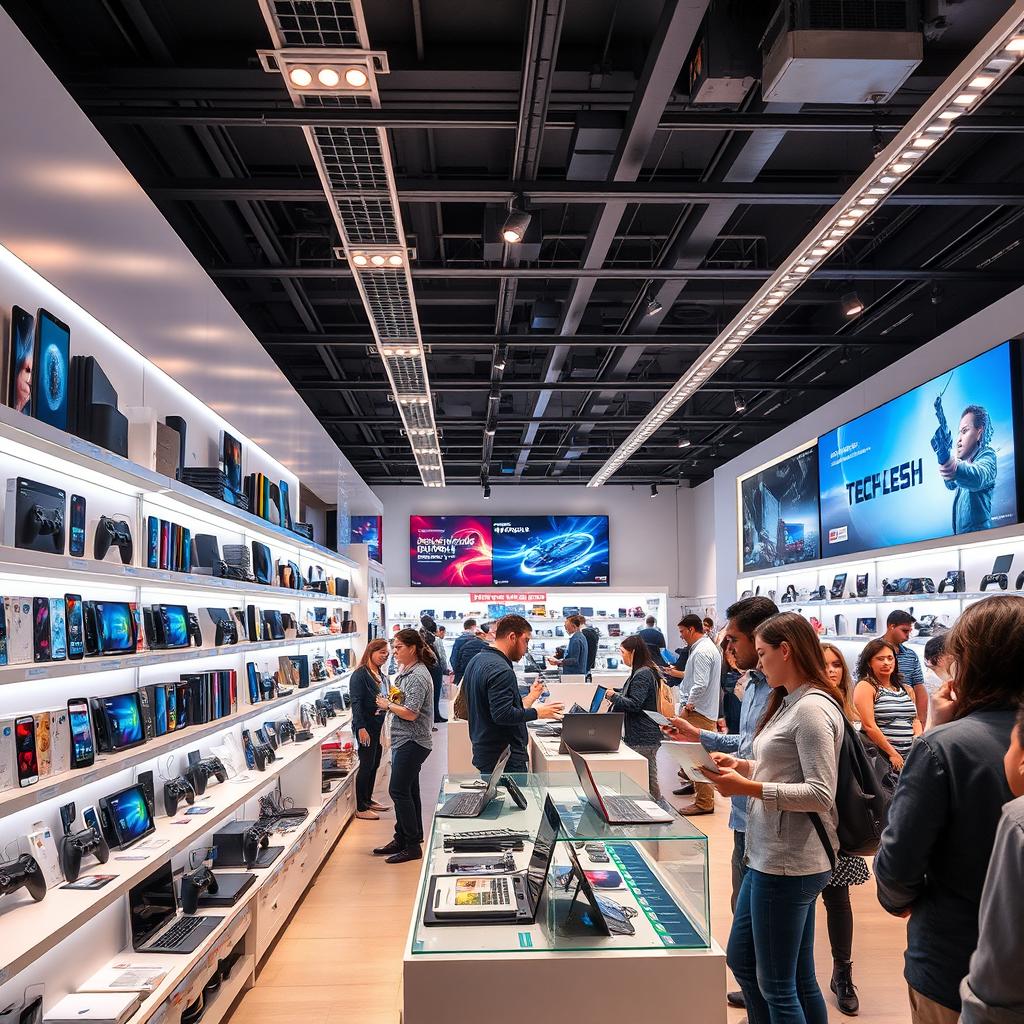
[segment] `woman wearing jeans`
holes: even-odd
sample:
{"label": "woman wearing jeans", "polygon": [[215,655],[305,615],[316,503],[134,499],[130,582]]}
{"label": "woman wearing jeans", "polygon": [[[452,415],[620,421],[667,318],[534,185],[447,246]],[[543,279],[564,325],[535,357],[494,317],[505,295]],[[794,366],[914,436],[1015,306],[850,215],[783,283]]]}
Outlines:
{"label": "woman wearing jeans", "polygon": [[373,850],[374,855],[386,857],[386,863],[401,863],[422,858],[423,829],[419,779],[420,770],[432,747],[431,733],[433,722],[433,689],[429,666],[436,662],[434,651],[416,630],[407,627],[395,634],[392,643],[394,655],[399,671],[393,683],[401,693],[394,699],[380,695],[376,700],[377,707],[392,713],[391,734],[392,771],[389,789],[396,815],[395,836],[388,845]]}
{"label": "woman wearing jeans", "polygon": [[381,734],[385,714],[377,707],[376,700],[386,689],[386,681],[382,674],[382,667],[389,657],[388,642],[382,639],[369,641],[356,670],[351,677],[349,686],[352,712],[352,729],[357,741],[359,764],[356,780],[356,818],[376,820],[380,817],[377,812],[389,809],[375,801],[372,795],[382,755]]}
{"label": "woman wearing jeans", "polygon": [[630,675],[620,690],[609,690],[605,697],[614,712],[624,712],[624,735],[627,746],[647,758],[649,766],[649,791],[656,799],[660,799],[661,793],[658,780],[657,755],[662,738],[659,726],[645,714],[645,710],[658,711],[659,678],[652,655],[643,639],[638,634],[625,638],[620,645],[620,654],[624,663],[631,668]]}
{"label": "woman wearing jeans", "polygon": [[[721,773],[703,772],[723,796],[748,796],[749,804],[745,862],[748,868],[738,896],[726,958],[744,994],[749,1024],[827,1024],[827,1009],[814,970],[814,915],[816,901],[832,875],[831,859],[837,851],[835,796],[840,746],[844,730],[841,694],[828,678],[818,637],[806,619],[789,611],[767,619],[756,631],[755,646],[762,670],[773,691],[755,735],[752,759],[746,760],[719,753],[711,754]],[[831,848],[827,851],[815,828],[810,814],[819,816]]]}

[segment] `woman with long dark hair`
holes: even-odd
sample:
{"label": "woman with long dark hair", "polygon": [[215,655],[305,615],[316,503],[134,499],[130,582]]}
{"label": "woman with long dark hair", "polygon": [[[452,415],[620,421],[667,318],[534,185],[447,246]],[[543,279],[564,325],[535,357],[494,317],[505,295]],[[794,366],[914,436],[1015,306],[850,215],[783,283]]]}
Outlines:
{"label": "woman with long dark hair", "polygon": [[389,844],[373,851],[374,855],[385,856],[387,863],[399,863],[422,858],[423,829],[419,779],[422,765],[429,755],[432,745],[433,690],[429,667],[437,661],[433,649],[415,629],[406,628],[397,632],[392,641],[393,654],[399,670],[391,694],[376,698],[377,706],[391,714],[391,749],[392,767],[389,792],[395,808],[396,821],[394,838]]}
{"label": "woman with long dark hair", "polygon": [[373,792],[382,754],[381,733],[384,721],[384,712],[377,707],[376,699],[387,691],[387,682],[382,669],[389,656],[389,644],[381,638],[368,642],[357,668],[350,678],[349,687],[352,715],[352,730],[357,742],[359,765],[355,783],[356,795],[356,818],[376,820],[380,817],[377,812],[389,810],[386,806],[374,801]]}
{"label": "woman with long dark hair", "polygon": [[630,674],[620,690],[609,690],[605,696],[613,711],[624,712],[624,732],[626,745],[644,756],[649,763],[649,790],[657,800],[661,797],[657,771],[657,754],[662,738],[659,726],[645,714],[645,710],[657,711],[660,679],[655,662],[644,640],[637,634],[623,638],[619,646],[622,662],[630,668]]}
{"label": "woman with long dark hair", "polygon": [[967,606],[946,636],[952,679],[933,695],[931,711],[935,725],[914,741],[898,783],[874,865],[879,900],[887,911],[908,921],[904,976],[908,982],[913,1024],[956,1022],[961,1009],[960,982],[968,972],[970,956],[978,944],[981,895],[1003,805],[1013,797],[1002,766],[1020,701],[1024,700],[1024,680],[1019,669],[1024,660],[1024,598],[1009,594],[989,597]]}
{"label": "woman with long dark hair", "polygon": [[443,679],[445,659],[443,644],[437,634],[437,626],[435,620],[426,614],[420,617],[421,628],[419,632],[426,645],[430,647],[435,657],[433,664],[428,666],[432,682],[434,731],[436,731],[436,723],[448,721],[440,715],[440,698],[443,686]]}
{"label": "woman with long dark hair", "polygon": [[858,682],[854,691],[854,699],[864,735],[889,758],[893,773],[899,774],[915,737],[921,734],[922,728],[912,690],[904,682],[898,667],[898,653],[894,645],[883,638],[877,638],[866,643],[858,659],[857,672]]}
{"label": "woman with long dark hair", "polygon": [[[827,1011],[814,971],[814,914],[817,897],[829,881],[838,847],[835,801],[840,747],[844,730],[841,693],[829,679],[818,637],[810,623],[797,613],[785,612],[767,619],[756,629],[755,645],[762,671],[773,690],[753,742],[753,758],[746,760],[719,753],[712,754],[719,772],[703,771],[723,796],[747,796],[749,805],[745,861],[748,868],[739,891],[726,958],[743,991],[749,1024],[827,1024]],[[811,815],[816,816],[823,832],[820,837]]]}

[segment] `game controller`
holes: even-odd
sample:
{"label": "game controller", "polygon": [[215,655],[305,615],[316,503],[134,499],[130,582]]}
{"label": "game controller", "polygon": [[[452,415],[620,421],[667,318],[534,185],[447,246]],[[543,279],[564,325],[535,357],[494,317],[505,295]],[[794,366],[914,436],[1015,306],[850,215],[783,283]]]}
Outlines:
{"label": "game controller", "polygon": [[58,850],[61,868],[67,882],[75,882],[80,874],[83,857],[87,854],[93,854],[100,864],[105,864],[109,859],[110,854],[108,844],[95,828],[88,827],[75,833],[67,833],[58,839]]}
{"label": "game controller", "polygon": [[131,564],[133,559],[133,544],[130,526],[126,521],[115,519],[101,515],[94,538],[94,559],[103,560],[112,546],[118,547],[122,564]]}
{"label": "game controller", "polygon": [[193,785],[185,778],[180,776],[164,783],[163,795],[165,812],[167,816],[174,816],[177,812],[180,800],[183,796],[189,805],[195,804],[196,794]]}
{"label": "game controller", "polygon": [[192,786],[196,795],[201,796],[205,793],[209,778],[215,778],[222,783],[227,780],[227,772],[219,757],[214,756],[203,759],[189,766],[185,773],[185,778]]}
{"label": "game controller", "polygon": [[294,740],[296,736],[296,728],[293,722],[288,719],[276,722],[276,730],[279,741],[282,743],[288,740]]}
{"label": "game controller", "polygon": [[994,562],[992,571],[982,577],[979,590],[984,591],[992,584],[997,585],[1000,590],[1007,590],[1009,584],[1008,575],[1014,555],[999,555]]}
{"label": "game controller", "polygon": [[948,570],[943,580],[941,580],[938,586],[938,593],[943,593],[948,590],[954,593],[960,593],[964,592],[966,588],[965,573],[963,570]]}
{"label": "game controller", "polygon": [[47,884],[40,867],[34,857],[29,854],[24,854],[13,861],[0,863],[0,895],[7,895],[15,892],[21,888],[26,888],[36,902],[43,900],[47,891]]}
{"label": "game controller", "polygon": [[208,866],[204,865],[182,876],[180,892],[181,903],[184,914],[189,915],[195,914],[198,908],[198,901],[201,894],[205,892],[215,895],[218,891],[218,886],[216,878],[212,870]]}
{"label": "game controller", "polygon": [[191,641],[193,641],[196,647],[202,647],[202,634],[200,624],[197,615],[192,612],[187,612],[187,619],[188,633]]}
{"label": "game controller", "polygon": [[258,858],[260,849],[269,847],[269,834],[266,828],[258,824],[252,824],[243,835],[243,855],[246,867],[254,867]]}
{"label": "game controller", "polygon": [[53,508],[47,509],[37,504],[30,509],[24,522],[23,533],[23,538],[26,545],[31,546],[40,536],[51,536],[56,553],[64,554],[65,544],[64,510]]}
{"label": "game controller", "polygon": [[795,585],[791,584],[787,585],[786,589],[781,598],[781,603],[792,603],[798,600],[798,593]]}
{"label": "game controller", "polygon": [[1015,589],[1019,591],[1024,587],[1024,569],[1018,575],[1016,579],[1015,585]]}

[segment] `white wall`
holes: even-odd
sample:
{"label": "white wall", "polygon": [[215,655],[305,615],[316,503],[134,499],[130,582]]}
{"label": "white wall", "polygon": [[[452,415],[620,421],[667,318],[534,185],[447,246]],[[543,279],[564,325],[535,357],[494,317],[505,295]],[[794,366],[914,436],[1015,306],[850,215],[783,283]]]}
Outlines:
{"label": "white wall", "polygon": [[[694,527],[691,536],[692,558],[694,569],[692,588],[694,595],[701,598],[714,597],[716,593],[716,565],[718,544],[716,529],[714,494],[714,480],[708,480],[691,491],[692,499],[692,516]],[[720,613],[724,610],[723,606],[716,609]]]}
{"label": "white wall", "polygon": [[[818,436],[894,398],[972,357],[1024,332],[1024,287],[1011,293],[847,392],[824,405],[718,469],[714,477],[714,513],[716,560],[716,588],[722,610],[733,599],[736,591],[738,534],[736,481],[740,477],[809,442],[815,441]],[[947,539],[907,546],[906,551],[950,543]]]}
{"label": "white wall", "polygon": [[[414,514],[440,515],[477,514],[494,516],[563,514],[570,515],[600,514],[609,516],[611,587],[663,591],[671,598],[693,594],[692,490],[661,486],[657,497],[651,498],[646,487],[607,486],[594,489],[583,486],[507,485],[492,481],[492,498],[484,501],[479,486],[450,486],[442,489],[402,486],[375,488],[383,504],[383,557],[389,587],[409,587],[409,515]],[[677,609],[670,599],[670,617]]]}

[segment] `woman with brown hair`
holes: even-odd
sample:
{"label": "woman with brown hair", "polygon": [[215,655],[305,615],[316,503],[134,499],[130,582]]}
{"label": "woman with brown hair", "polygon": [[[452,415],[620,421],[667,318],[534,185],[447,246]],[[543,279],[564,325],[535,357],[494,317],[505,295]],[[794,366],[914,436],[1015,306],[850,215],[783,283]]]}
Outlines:
{"label": "woman with brown hair", "polygon": [[399,863],[422,858],[423,827],[419,780],[421,768],[432,748],[433,685],[429,668],[437,662],[434,650],[415,629],[405,628],[396,633],[392,641],[393,654],[399,670],[390,695],[376,697],[377,707],[391,714],[391,748],[392,766],[389,790],[395,809],[396,821],[394,838],[388,845],[373,850],[374,855],[385,856],[387,863]]}
{"label": "woman with brown hair", "polygon": [[979,942],[978,921],[982,890],[1003,804],[1013,798],[1002,766],[1019,704],[1024,697],[1024,680],[1019,669],[1024,660],[1024,597],[1000,594],[968,605],[946,636],[953,681],[943,685],[932,700],[936,725],[914,742],[904,766],[874,864],[879,900],[887,911],[908,921],[904,974],[909,986],[912,1021],[916,1024],[956,1024],[961,1010],[960,982],[968,972],[970,957]]}
{"label": "woman with brown hair", "polygon": [[357,742],[359,765],[355,784],[356,794],[356,818],[377,820],[380,812],[389,809],[373,799],[373,792],[382,754],[381,737],[384,715],[376,704],[376,698],[386,691],[386,678],[383,674],[383,666],[389,656],[389,645],[384,639],[375,639],[367,644],[357,668],[350,678],[349,687],[352,715],[352,730]]}
{"label": "woman with brown hair", "polygon": [[[749,1024],[827,1024],[827,1011],[814,971],[814,914],[817,898],[830,879],[838,847],[835,801],[840,746],[844,732],[841,693],[828,677],[821,647],[812,625],[797,613],[785,612],[765,620],[755,631],[755,649],[772,692],[754,740],[751,760],[713,753],[719,773],[704,770],[705,777],[725,796],[747,796],[749,805],[745,861],[748,869],[740,886],[726,959],[742,988]],[[816,815],[824,833],[820,839],[811,815]]]}
{"label": "woman with brown hair", "polygon": [[922,727],[912,689],[905,684],[898,667],[898,652],[894,644],[883,638],[877,638],[866,643],[858,660],[857,670],[858,682],[854,692],[854,701],[861,721],[863,734],[888,757],[893,771],[896,775],[901,771],[914,739],[922,733]]}

